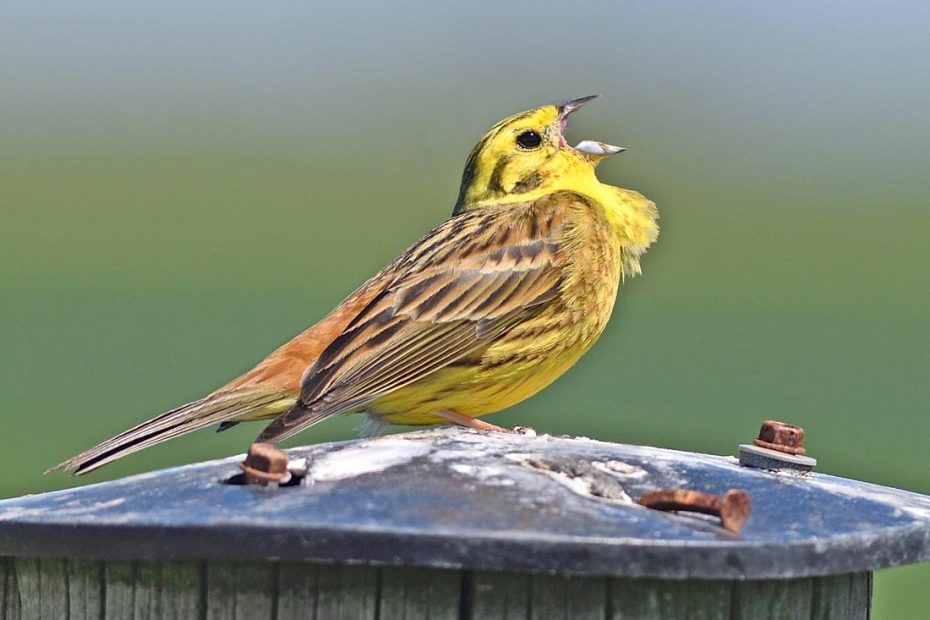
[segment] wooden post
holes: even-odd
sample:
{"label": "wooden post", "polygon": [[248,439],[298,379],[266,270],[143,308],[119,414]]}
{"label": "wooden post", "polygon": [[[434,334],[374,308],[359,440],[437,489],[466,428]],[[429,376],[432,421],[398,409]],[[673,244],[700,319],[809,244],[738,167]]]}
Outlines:
{"label": "wooden post", "polygon": [[[871,573],[798,579],[738,581],[672,581],[652,579],[566,577],[503,572],[387,567],[331,566],[302,563],[188,563],[145,561],[129,565],[123,562],[96,562],[89,573],[60,570],[71,563],[62,560],[18,561],[6,559],[4,568],[15,582],[15,590],[4,590],[4,618],[275,618],[279,619],[340,618],[364,620],[429,618],[435,620],[499,618],[562,618],[569,620],[664,618],[750,619],[819,618],[855,619],[868,617]],[[103,599],[98,594],[115,586],[118,592]],[[117,571],[108,570],[111,565],[120,565]]]}

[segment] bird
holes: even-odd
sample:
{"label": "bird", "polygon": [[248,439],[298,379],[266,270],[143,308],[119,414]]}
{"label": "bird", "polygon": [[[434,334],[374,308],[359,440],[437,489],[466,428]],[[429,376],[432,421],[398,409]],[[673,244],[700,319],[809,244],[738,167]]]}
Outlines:
{"label": "bird", "polygon": [[331,416],[352,413],[366,413],[368,434],[375,434],[391,424],[416,425],[452,424],[487,431],[506,431],[480,418],[509,407],[539,392],[573,366],[591,347],[606,328],[622,283],[641,272],[640,257],[659,235],[656,205],[640,193],[600,182],[594,170],[602,160],[625,149],[589,139],[571,147],[564,136],[569,116],[597,97],[590,96],[520,112],[493,125],[469,153],[452,214],[347,297],[326,317],[272,352],[251,370],[202,398],[153,417],[49,469],[85,474],[124,456],[191,431],[218,424],[220,431],[244,421],[271,420],[255,441],[276,444]]}

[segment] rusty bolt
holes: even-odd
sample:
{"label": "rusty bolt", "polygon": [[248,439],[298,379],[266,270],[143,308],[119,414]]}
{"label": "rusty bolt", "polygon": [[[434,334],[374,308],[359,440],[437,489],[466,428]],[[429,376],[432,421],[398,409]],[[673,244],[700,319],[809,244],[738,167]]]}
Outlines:
{"label": "rusty bolt", "polygon": [[720,496],[692,490],[680,489],[663,489],[648,493],[640,498],[638,503],[648,508],[665,511],[680,511],[695,512],[712,515],[720,518],[722,527],[733,533],[739,534],[751,514],[751,503],[749,495],[746,491],[732,489]]}
{"label": "rusty bolt", "polygon": [[270,485],[276,486],[285,483],[290,479],[291,475],[288,469],[288,456],[284,451],[269,443],[253,443],[250,447],[245,460],[238,465],[245,474],[247,484]]}
{"label": "rusty bolt", "polygon": [[794,455],[805,455],[806,451],[803,446],[804,428],[778,421],[768,420],[763,422],[757,439],[752,442],[757,446]]}

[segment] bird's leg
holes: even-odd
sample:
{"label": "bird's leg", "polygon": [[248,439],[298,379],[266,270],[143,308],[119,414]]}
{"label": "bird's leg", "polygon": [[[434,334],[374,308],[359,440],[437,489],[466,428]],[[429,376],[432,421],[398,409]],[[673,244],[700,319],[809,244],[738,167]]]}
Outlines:
{"label": "bird's leg", "polygon": [[437,415],[445,419],[453,424],[473,429],[494,432],[507,433],[511,431],[499,426],[483,421],[479,419],[470,417],[450,409],[444,409],[436,412]]}

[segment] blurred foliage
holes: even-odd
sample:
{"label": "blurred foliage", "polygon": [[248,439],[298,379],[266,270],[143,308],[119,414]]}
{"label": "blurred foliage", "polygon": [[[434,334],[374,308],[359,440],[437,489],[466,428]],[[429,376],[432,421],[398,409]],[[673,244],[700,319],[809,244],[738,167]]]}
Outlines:
{"label": "blurred foliage", "polygon": [[[0,394],[6,455],[0,495],[11,496],[86,482],[40,475],[44,468],[156,412],[202,395],[238,373],[324,314],[351,290],[450,212],[465,154],[486,127],[507,114],[543,103],[600,92],[604,99],[573,118],[570,135],[622,144],[631,150],[601,166],[603,180],[642,191],[660,204],[663,232],[644,262],[644,275],[624,286],[612,324],[598,346],[570,373],[541,395],[492,419],[500,425],[529,424],[540,430],[731,455],[769,417],[802,424],[822,471],[928,493],[930,265],[926,245],[930,123],[926,115],[930,54],[924,5],[897,4],[894,11],[862,3],[785,7],[745,3],[553,6],[545,24],[524,20],[527,4],[386,8],[369,5],[317,8],[232,3],[222,16],[195,7],[158,8],[131,2],[114,11],[62,6],[53,19],[15,1],[0,19],[0,51],[5,59],[4,118],[0,122]],[[222,435],[200,432],[110,466],[90,481],[240,452],[260,427],[245,424]],[[921,617],[927,565],[878,573],[874,616],[881,618]],[[307,443],[349,438],[357,419],[327,421],[297,439]]]}

